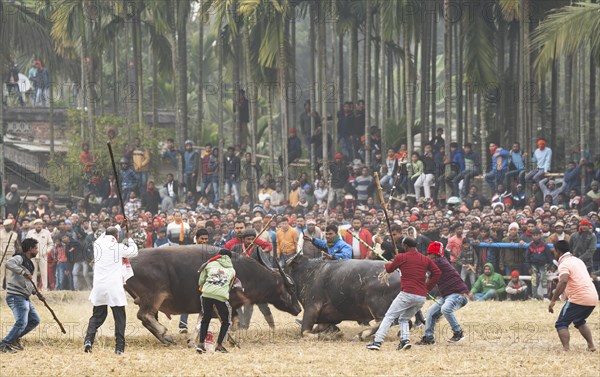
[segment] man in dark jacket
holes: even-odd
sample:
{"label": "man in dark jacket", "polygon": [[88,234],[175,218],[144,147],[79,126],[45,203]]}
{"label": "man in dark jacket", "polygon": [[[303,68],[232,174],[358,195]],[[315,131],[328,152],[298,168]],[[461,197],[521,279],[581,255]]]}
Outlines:
{"label": "man in dark jacket", "polygon": [[594,254],[596,251],[596,244],[597,240],[592,231],[592,225],[590,221],[584,218],[580,221],[578,232],[572,234],[569,242],[572,254],[582,260],[585,264],[589,271],[590,267],[591,269]]}
{"label": "man in dark jacket", "polygon": [[183,153],[183,168],[184,184],[187,191],[191,191],[196,196],[197,176],[199,165],[199,156],[197,152],[193,149],[193,142],[190,140],[185,140],[185,150]]}
{"label": "man in dark jacket", "polygon": [[158,213],[158,208],[161,201],[159,193],[155,186],[154,181],[149,181],[147,185],[146,190],[142,195],[141,202],[142,207],[148,212],[154,214]]}
{"label": "man in dark jacket", "polygon": [[[291,164],[302,156],[302,148],[300,139],[297,137],[295,128],[291,128],[289,131],[289,135],[287,143],[288,149],[288,164]],[[278,159],[281,168],[283,171],[283,159],[281,155]]]}
{"label": "man in dark jacket", "polygon": [[207,195],[206,192],[207,188],[210,187],[212,191],[213,199],[214,202],[218,202],[219,198],[217,173],[218,167],[218,160],[213,153],[213,149],[211,144],[207,144],[205,148],[205,153],[201,160],[201,169],[202,179],[200,193],[201,196]]}
{"label": "man in dark jacket", "polygon": [[7,289],[6,300],[15,317],[15,323],[8,333],[0,343],[0,352],[5,353],[13,353],[24,349],[20,341],[21,338],[38,326],[40,322],[40,318],[29,297],[34,291],[41,300],[45,300],[39,291],[36,291],[31,280],[34,268],[32,260],[38,253],[38,243],[35,239],[27,238],[22,243],[22,247],[23,253],[18,253],[8,260],[6,266],[11,272],[10,276],[7,282]]}
{"label": "man in dark jacket", "polygon": [[329,167],[331,176],[330,178],[334,197],[332,198],[334,203],[337,201],[341,201],[344,195],[344,187],[348,182],[349,174],[348,169],[344,162],[344,156],[339,152],[334,155],[334,162],[330,163]]}
{"label": "man in dark jacket", "polygon": [[525,262],[530,265],[530,271],[532,278],[532,296],[537,299],[542,299],[544,295],[542,291],[544,286],[544,280],[546,280],[546,267],[552,263],[552,256],[549,248],[545,240],[541,238],[541,229],[535,228],[532,233],[532,240],[527,247],[525,255]]}
{"label": "man in dark jacket", "polygon": [[228,153],[224,161],[225,189],[225,195],[233,194],[238,205],[240,204],[240,184],[241,166],[241,162],[239,157],[235,155],[235,151],[234,147],[228,147]]}

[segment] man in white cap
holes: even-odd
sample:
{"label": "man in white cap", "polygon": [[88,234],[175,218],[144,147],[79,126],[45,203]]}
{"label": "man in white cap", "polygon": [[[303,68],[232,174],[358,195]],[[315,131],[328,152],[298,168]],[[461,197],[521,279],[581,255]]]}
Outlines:
{"label": "man in white cap", "polygon": [[[7,219],[3,221],[3,226],[0,230],[0,246],[2,255],[0,255],[0,260],[4,255],[3,261],[1,266],[0,264],[0,288],[1,290],[3,279],[6,274],[6,282],[8,283],[9,278],[11,271],[5,268],[6,261],[11,258],[15,253],[21,251],[20,240],[16,232],[13,230],[14,226],[14,219]],[[3,254],[6,252],[6,255]]]}
{"label": "man in white cap", "polygon": [[15,218],[19,209],[21,199],[18,190],[18,186],[15,184],[11,184],[10,190],[6,195],[6,215],[12,214]]}
{"label": "man in white cap", "polygon": [[48,274],[47,255],[53,250],[54,244],[50,232],[44,228],[44,223],[42,219],[37,219],[32,222],[33,228],[27,233],[26,238],[32,238],[38,241],[38,253],[32,261],[34,265],[33,280],[37,281],[38,274],[40,275],[42,284],[42,289],[47,291],[48,285]]}

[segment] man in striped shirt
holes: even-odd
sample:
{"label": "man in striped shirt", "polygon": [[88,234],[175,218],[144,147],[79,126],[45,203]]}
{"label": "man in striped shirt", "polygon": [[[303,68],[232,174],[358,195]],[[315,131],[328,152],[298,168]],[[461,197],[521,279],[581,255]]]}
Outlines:
{"label": "man in striped shirt", "polygon": [[468,290],[466,285],[454,267],[448,261],[444,256],[444,250],[443,245],[439,242],[432,242],[428,248],[428,256],[441,271],[441,277],[438,281],[438,288],[442,297],[427,310],[427,315],[425,335],[416,345],[431,345],[435,343],[434,335],[436,322],[443,314],[451,327],[453,332],[453,337],[447,341],[451,343],[455,343],[464,339],[464,335],[461,327],[454,313],[468,303]]}
{"label": "man in striped shirt", "polygon": [[353,183],[354,188],[357,190],[357,201],[361,204],[366,204],[368,197],[368,189],[373,180],[373,178],[369,173],[368,167],[363,166],[361,170],[361,175],[356,178]]}

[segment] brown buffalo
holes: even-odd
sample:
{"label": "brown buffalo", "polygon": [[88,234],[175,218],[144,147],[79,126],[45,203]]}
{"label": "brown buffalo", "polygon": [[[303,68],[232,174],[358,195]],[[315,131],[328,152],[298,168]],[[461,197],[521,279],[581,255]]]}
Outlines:
{"label": "brown buffalo", "polygon": [[[134,276],[127,280],[125,288],[134,298],[139,307],[137,316],[145,327],[164,344],[174,343],[173,338],[167,334],[167,328],[158,322],[156,313],[161,312],[169,316],[177,314],[201,312],[200,295],[198,289],[199,267],[221,250],[217,247],[202,245],[190,245],[188,246],[175,246],[141,250],[138,257],[131,260]],[[280,310],[296,316],[302,309],[297,299],[292,279],[284,273],[279,265],[274,269],[268,268],[260,252],[253,258],[234,253],[232,260],[238,278],[243,286],[243,294],[241,289],[234,289],[230,297],[230,304],[234,310],[244,304],[255,304],[268,303]]]}

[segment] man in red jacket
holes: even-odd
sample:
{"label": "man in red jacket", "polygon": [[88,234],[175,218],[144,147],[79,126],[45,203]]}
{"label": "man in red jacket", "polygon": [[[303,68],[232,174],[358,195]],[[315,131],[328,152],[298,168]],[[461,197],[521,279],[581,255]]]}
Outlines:
{"label": "man in red jacket", "polygon": [[[411,346],[409,339],[409,319],[415,315],[422,307],[430,290],[435,287],[441,276],[441,271],[433,261],[416,250],[417,243],[414,238],[406,237],[402,243],[405,252],[399,254],[390,262],[385,265],[385,269],[389,274],[399,268],[401,275],[401,285],[400,292],[389,307],[372,343],[367,345],[368,350],[379,350],[392,323],[397,317],[400,327],[400,343],[397,350],[408,350]],[[432,273],[426,282],[426,271]]]}
{"label": "man in red jacket", "polygon": [[352,255],[352,259],[365,259],[370,255],[370,250],[362,243],[357,240],[350,232],[351,232],[367,244],[372,247],[373,246],[373,242],[371,233],[366,229],[362,227],[362,223],[361,219],[355,217],[352,221],[352,228],[348,229],[343,240],[351,246],[353,251]]}

